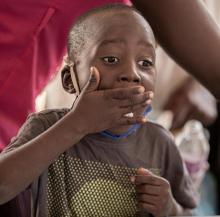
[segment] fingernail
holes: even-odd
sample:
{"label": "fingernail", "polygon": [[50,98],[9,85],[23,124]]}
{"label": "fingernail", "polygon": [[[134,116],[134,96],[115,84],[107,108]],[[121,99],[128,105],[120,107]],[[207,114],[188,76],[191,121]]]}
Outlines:
{"label": "fingernail", "polygon": [[90,71],[93,72],[95,71],[95,67],[91,66],[93,67],[90,67]]}
{"label": "fingernail", "polygon": [[147,118],[145,117],[142,118],[142,123],[146,123],[147,122]]}
{"label": "fingernail", "polygon": [[145,90],[145,89],[142,85],[138,90],[139,93],[143,93]]}
{"label": "fingernail", "polygon": [[153,99],[154,95],[154,93],[152,92],[149,93],[149,98]]}
{"label": "fingernail", "polygon": [[148,104],[148,105],[152,103],[152,101],[153,100],[150,99],[146,100],[146,104]]}
{"label": "fingernail", "polygon": [[142,171],[142,172],[149,173],[149,170],[146,169],[142,167],[138,169]]}
{"label": "fingernail", "polygon": [[130,181],[133,183],[135,183],[135,177],[133,175],[131,178],[130,176]]}

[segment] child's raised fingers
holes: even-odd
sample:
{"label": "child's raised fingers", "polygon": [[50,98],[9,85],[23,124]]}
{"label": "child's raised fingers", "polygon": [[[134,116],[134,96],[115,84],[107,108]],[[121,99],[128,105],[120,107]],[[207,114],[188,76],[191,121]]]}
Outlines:
{"label": "child's raised fingers", "polygon": [[105,97],[112,99],[119,99],[117,100],[127,99],[131,98],[131,96],[138,94],[144,93],[145,90],[144,87],[140,86],[133,86],[135,87],[118,88],[108,90],[104,90],[103,92]]}
{"label": "child's raised fingers", "polygon": [[115,104],[116,102],[120,108],[132,107],[136,105],[145,103],[146,104],[151,104],[151,99],[149,98],[149,94],[145,92],[146,93],[141,94],[131,95],[130,98],[121,100],[119,101],[120,100],[115,100]]}

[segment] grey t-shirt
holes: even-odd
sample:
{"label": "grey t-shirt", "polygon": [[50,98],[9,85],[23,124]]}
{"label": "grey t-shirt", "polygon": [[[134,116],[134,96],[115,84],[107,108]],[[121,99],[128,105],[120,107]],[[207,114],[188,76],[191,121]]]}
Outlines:
{"label": "grey t-shirt", "polygon": [[[136,174],[137,168],[141,167],[159,172],[161,176],[167,179],[170,183],[174,197],[180,205],[186,208],[194,208],[196,205],[196,197],[189,178],[186,172],[177,149],[169,133],[159,125],[149,122],[142,126],[134,133],[125,138],[115,140],[104,136],[98,133],[85,136],[82,140],[60,155],[38,179],[33,181],[30,187],[32,195],[32,216],[39,217],[70,217],[75,216],[85,217],[89,216],[100,217],[104,216],[115,217],[145,216],[145,214],[139,214],[136,205],[135,185],[130,182],[130,177]],[[4,152],[8,152],[20,146],[43,132],[68,113],[69,109],[61,109],[59,110],[48,110],[38,113],[30,115],[26,122],[21,129],[17,137],[13,139],[11,143]]]}

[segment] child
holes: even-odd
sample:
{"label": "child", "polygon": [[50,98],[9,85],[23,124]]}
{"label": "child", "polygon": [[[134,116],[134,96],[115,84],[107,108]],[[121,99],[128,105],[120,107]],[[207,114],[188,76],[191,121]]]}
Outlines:
{"label": "child", "polygon": [[[190,214],[190,210],[196,206],[195,194],[191,188],[191,184],[185,171],[179,154],[169,134],[162,127],[147,121],[145,117],[152,99],[156,75],[155,64],[155,41],[152,30],[144,18],[136,11],[130,7],[116,4],[93,10],[81,16],[71,29],[68,42],[68,63],[62,71],[62,80],[64,89],[70,93],[77,93],[77,98],[71,109],[48,110],[30,116],[20,131],[18,135],[1,155],[0,160],[0,202],[4,203],[12,198],[21,191],[28,187],[32,193],[32,215],[40,217],[47,216],[98,216],[144,216],[150,213],[155,216],[179,215]],[[155,170],[158,174],[151,172]]]}

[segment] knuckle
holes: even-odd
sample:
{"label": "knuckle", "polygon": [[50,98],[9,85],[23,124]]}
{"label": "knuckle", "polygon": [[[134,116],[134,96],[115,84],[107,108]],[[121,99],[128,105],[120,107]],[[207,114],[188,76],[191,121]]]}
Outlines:
{"label": "knuckle", "polygon": [[118,92],[118,95],[122,98],[126,98],[126,96],[127,96],[125,91],[121,90]]}

